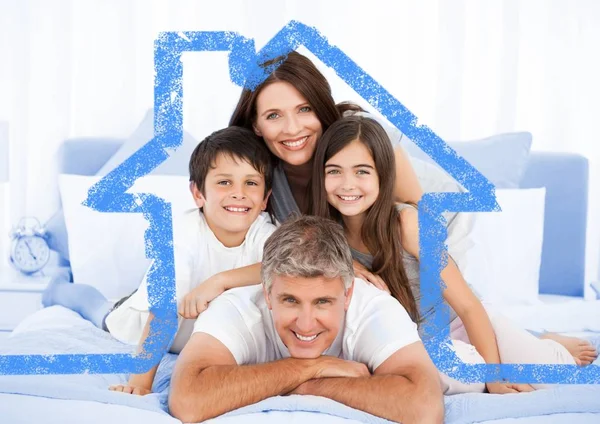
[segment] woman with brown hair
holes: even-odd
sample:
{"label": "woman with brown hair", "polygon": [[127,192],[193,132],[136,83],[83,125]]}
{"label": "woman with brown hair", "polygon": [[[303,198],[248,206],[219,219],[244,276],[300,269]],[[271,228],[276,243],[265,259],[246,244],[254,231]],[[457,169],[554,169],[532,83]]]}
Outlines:
{"label": "woman with brown hair", "polygon": [[[345,112],[362,112],[361,108],[357,105],[347,102],[336,104],[333,99],[330,86],[325,77],[308,58],[296,52],[290,52],[288,56],[274,72],[260,85],[254,90],[244,89],[228,125],[247,127],[263,138],[269,149],[278,160],[279,178],[286,177],[287,181],[278,179],[277,183],[284,183],[291,191],[292,199],[283,197],[286,193],[279,189],[279,195],[273,192],[276,219],[283,222],[291,212],[309,213],[309,184],[312,167],[312,159],[318,139],[331,124],[342,117]],[[395,190],[395,196],[398,201],[416,202],[420,200],[422,193],[417,177],[404,151],[398,146],[395,150],[397,176]],[[265,67],[282,59],[278,58],[263,64]],[[294,200],[295,205],[285,204],[290,200]]]}
{"label": "woman with brown hair", "polygon": [[[277,220],[282,222],[292,213],[309,213],[311,203],[310,184],[314,151],[320,137],[329,126],[342,117],[345,112],[362,112],[361,108],[355,104],[347,103],[336,104],[333,99],[329,83],[324,76],[308,58],[296,52],[291,52],[268,78],[254,90],[244,89],[228,125],[250,128],[263,139],[275,158],[276,164],[273,179],[273,189],[270,202]],[[400,146],[394,149],[396,174],[394,196],[396,201],[415,203],[419,201],[423,192],[409,159]],[[357,274],[380,288],[387,290],[383,280],[359,265],[356,270]],[[266,67],[278,62],[283,58],[277,58],[262,65]]]}

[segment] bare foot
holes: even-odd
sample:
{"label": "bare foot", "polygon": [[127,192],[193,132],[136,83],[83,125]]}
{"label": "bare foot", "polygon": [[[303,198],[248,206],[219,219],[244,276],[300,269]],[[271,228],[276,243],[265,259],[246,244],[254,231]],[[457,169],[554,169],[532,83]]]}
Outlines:
{"label": "bare foot", "polygon": [[573,337],[565,336],[554,333],[545,333],[540,336],[540,339],[548,339],[556,341],[565,347],[574,358],[577,364],[577,365],[584,366],[591,364],[598,356],[596,349],[588,341]]}

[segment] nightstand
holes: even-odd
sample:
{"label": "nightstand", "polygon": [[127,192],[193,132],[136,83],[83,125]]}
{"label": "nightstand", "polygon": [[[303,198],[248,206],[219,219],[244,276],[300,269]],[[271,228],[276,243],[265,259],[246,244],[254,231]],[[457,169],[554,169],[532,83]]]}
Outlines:
{"label": "nightstand", "polygon": [[43,292],[54,275],[54,273],[41,276],[25,276],[15,270],[8,268],[0,269],[0,340],[5,337],[26,317],[32,314],[42,308],[41,299]]}

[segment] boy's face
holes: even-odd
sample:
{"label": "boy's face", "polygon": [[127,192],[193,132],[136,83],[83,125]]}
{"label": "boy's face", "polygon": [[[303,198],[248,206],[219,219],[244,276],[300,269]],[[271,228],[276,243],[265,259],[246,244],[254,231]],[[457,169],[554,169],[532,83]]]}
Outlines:
{"label": "boy's face", "polygon": [[195,184],[191,183],[190,187],[197,206],[203,209],[204,215],[209,226],[215,235],[225,246],[230,247],[238,246],[244,241],[247,231],[261,212],[265,210],[270,192],[265,196],[265,183],[264,176],[245,160],[224,154],[218,154],[205,179],[205,195],[198,190]]}

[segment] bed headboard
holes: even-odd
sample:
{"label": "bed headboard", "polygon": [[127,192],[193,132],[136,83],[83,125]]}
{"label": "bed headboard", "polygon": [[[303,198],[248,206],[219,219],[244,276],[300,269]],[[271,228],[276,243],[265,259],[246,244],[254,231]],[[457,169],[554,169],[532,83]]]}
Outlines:
{"label": "bed headboard", "polygon": [[[565,153],[531,152],[530,159],[521,184],[522,188],[546,187],[546,199],[543,248],[540,275],[540,293],[576,296],[584,296],[585,252],[588,193],[588,160],[580,155]],[[66,141],[61,149],[60,172],[84,175],[94,175],[122,144],[124,140],[118,139],[79,139]],[[66,249],[66,234],[60,234],[61,226],[57,224],[60,219],[65,220],[61,212],[49,222],[48,228],[52,236],[54,251],[58,245]],[[64,223],[61,229],[64,233]]]}
{"label": "bed headboard", "polygon": [[531,152],[528,165],[521,183],[521,188],[531,188],[546,187],[546,197],[544,227],[544,236],[540,276],[540,293],[574,296],[583,296],[585,284],[585,260],[588,196],[588,180],[589,164],[586,158],[578,154],[543,152]]}

